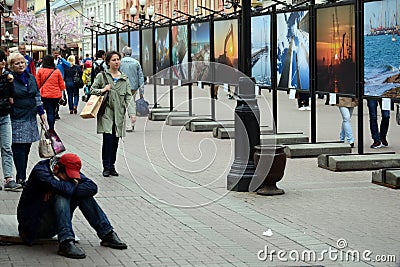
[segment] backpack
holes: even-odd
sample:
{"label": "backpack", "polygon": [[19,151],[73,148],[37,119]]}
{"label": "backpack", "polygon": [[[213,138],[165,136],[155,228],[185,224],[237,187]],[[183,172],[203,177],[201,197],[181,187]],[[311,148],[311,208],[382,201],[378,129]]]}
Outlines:
{"label": "backpack", "polygon": [[103,70],[104,72],[104,61],[102,61],[99,65],[95,60],[92,66],[91,79],[91,84],[93,84],[94,80],[98,73],[102,72]]}
{"label": "backpack", "polygon": [[82,78],[78,70],[78,68],[75,68],[75,70],[73,80],[75,87],[80,88],[82,88],[84,86]]}

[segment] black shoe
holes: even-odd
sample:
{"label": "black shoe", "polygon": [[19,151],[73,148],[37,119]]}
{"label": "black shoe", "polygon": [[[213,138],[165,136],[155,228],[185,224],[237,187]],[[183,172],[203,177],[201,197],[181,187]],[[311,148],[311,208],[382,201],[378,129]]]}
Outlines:
{"label": "black shoe", "polygon": [[113,176],[119,176],[118,172],[114,169],[111,169],[109,172],[110,175]]}
{"label": "black shoe", "polygon": [[82,259],[86,257],[86,255],[83,250],[76,246],[74,240],[66,240],[62,242],[61,242],[59,246],[58,254],[65,257],[76,259]]}
{"label": "black shoe", "polygon": [[103,246],[112,248],[117,249],[127,249],[127,245],[120,240],[120,239],[114,231],[112,231],[103,237],[101,243],[99,243]]}
{"label": "black shoe", "polygon": [[59,120],[60,118],[61,117],[57,114],[55,117],[56,120]]}
{"label": "black shoe", "polygon": [[388,142],[386,138],[381,138],[381,142],[382,146],[383,146],[387,147],[388,146]]}
{"label": "black shoe", "polygon": [[24,188],[26,187],[26,181],[24,180],[18,179],[17,182],[19,184]]}
{"label": "black shoe", "polygon": [[106,169],[104,169],[102,175],[105,177],[109,177],[110,175],[110,170]]}

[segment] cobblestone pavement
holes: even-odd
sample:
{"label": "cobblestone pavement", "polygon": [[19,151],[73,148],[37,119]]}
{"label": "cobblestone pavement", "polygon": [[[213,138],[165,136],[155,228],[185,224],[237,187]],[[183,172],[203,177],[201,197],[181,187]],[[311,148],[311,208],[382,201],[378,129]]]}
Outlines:
{"label": "cobblestone pavement", "polygon": [[[66,108],[62,107],[60,113],[62,119],[56,122],[56,127],[69,152],[77,153],[83,160],[83,172],[98,184],[99,192],[96,198],[105,211],[120,237],[129,244],[128,250],[119,251],[101,247],[98,238],[78,210],[74,217],[74,230],[80,239],[80,246],[87,252],[87,259],[73,260],[58,256],[56,244],[36,245],[29,247],[21,245],[0,246],[0,266],[247,266],[399,266],[396,262],[377,262],[377,256],[394,256],[399,263],[400,232],[398,226],[400,196],[399,191],[371,184],[371,171],[346,172],[338,173],[318,168],[316,158],[288,159],[284,177],[279,186],[287,192],[281,196],[266,197],[251,193],[227,192],[226,187],[226,178],[233,160],[233,140],[214,140],[211,133],[193,133],[176,126],[167,126],[162,122],[150,121],[143,117],[139,118],[134,133],[130,133],[121,141],[117,162],[118,177],[105,178],[101,176],[101,136],[95,133],[95,119],[83,120],[78,115],[69,115]],[[297,110],[296,103],[284,92],[279,92],[278,132],[301,131],[309,135],[310,112]],[[338,139],[341,118],[337,107],[325,106],[322,100],[317,101],[318,114],[318,141],[333,141]],[[0,191],[0,214],[15,214],[20,193]],[[209,114],[208,90],[194,88],[194,113],[200,115]],[[217,113],[217,119],[233,119],[233,110],[236,101],[228,100],[224,92],[220,92]],[[261,125],[272,125],[267,107],[271,97],[268,91],[263,91],[264,97],[257,96],[261,111]],[[379,151],[400,151],[399,130],[392,117],[389,136],[390,146]],[[177,90],[174,95],[177,110],[187,110],[186,90]],[[365,150],[370,153],[367,108],[364,112]],[[39,160],[36,143],[32,148],[28,170]],[[360,254],[360,262],[345,256],[348,251]],[[152,102],[152,87],[147,87],[146,98]],[[352,120],[353,130],[356,134],[357,110]],[[168,93],[160,102],[162,106],[167,106]],[[337,253],[338,246],[343,247],[342,253]],[[160,97],[165,90],[160,88]]]}

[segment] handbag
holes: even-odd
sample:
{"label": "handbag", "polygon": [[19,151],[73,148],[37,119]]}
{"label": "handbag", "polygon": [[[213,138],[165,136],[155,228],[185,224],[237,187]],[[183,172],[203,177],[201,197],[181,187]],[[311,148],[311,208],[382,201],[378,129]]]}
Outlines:
{"label": "handbag", "polygon": [[399,126],[400,124],[400,104],[396,104],[396,121]]}
{"label": "handbag", "polygon": [[66,150],[64,145],[57,133],[53,130],[51,131],[47,130],[45,134],[46,137],[50,139],[51,143],[51,145],[55,154],[56,155],[61,153],[65,151]]}
{"label": "handbag", "polygon": [[[98,111],[97,116],[102,116],[104,115],[107,104],[109,97],[109,91],[107,91],[103,94],[103,98]],[[105,85],[108,85],[109,83],[107,78],[105,72],[102,72],[103,77],[105,82]]]}
{"label": "handbag", "polygon": [[41,124],[41,128],[39,144],[38,149],[39,147],[39,156],[42,158],[49,158],[55,156],[55,153],[52,146],[51,140],[45,136],[46,131],[45,127],[42,122]]}
{"label": "handbag", "polygon": [[139,116],[147,116],[149,113],[149,103],[143,98],[139,98],[139,99],[135,101],[136,105],[136,115]]}
{"label": "handbag", "polygon": [[90,96],[90,97],[86,103],[85,107],[82,110],[80,114],[81,117],[85,119],[90,118],[95,118],[97,115],[101,104],[103,100],[103,96],[91,95]]}

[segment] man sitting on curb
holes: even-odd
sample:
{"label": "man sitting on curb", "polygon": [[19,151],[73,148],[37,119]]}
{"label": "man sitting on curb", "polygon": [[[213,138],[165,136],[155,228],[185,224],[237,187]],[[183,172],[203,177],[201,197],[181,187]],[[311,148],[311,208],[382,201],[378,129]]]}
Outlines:
{"label": "man sitting on curb", "polygon": [[102,240],[100,244],[103,246],[119,249],[126,249],[127,245],[121,241],[113,229],[106,215],[97,203],[93,196],[97,193],[97,186],[95,183],[80,172],[81,166],[81,160],[76,154],[65,154],[60,157],[56,157],[38,162],[32,170],[28,180],[20,198],[17,209],[18,228],[20,237],[26,245],[31,245],[36,238],[50,238],[58,234],[59,247],[58,254],[66,257],[78,259],[85,258],[86,256],[83,250],[75,245],[75,235],[72,228],[72,218],[74,210],[78,207],[91,226],[96,230],[98,237]]}

